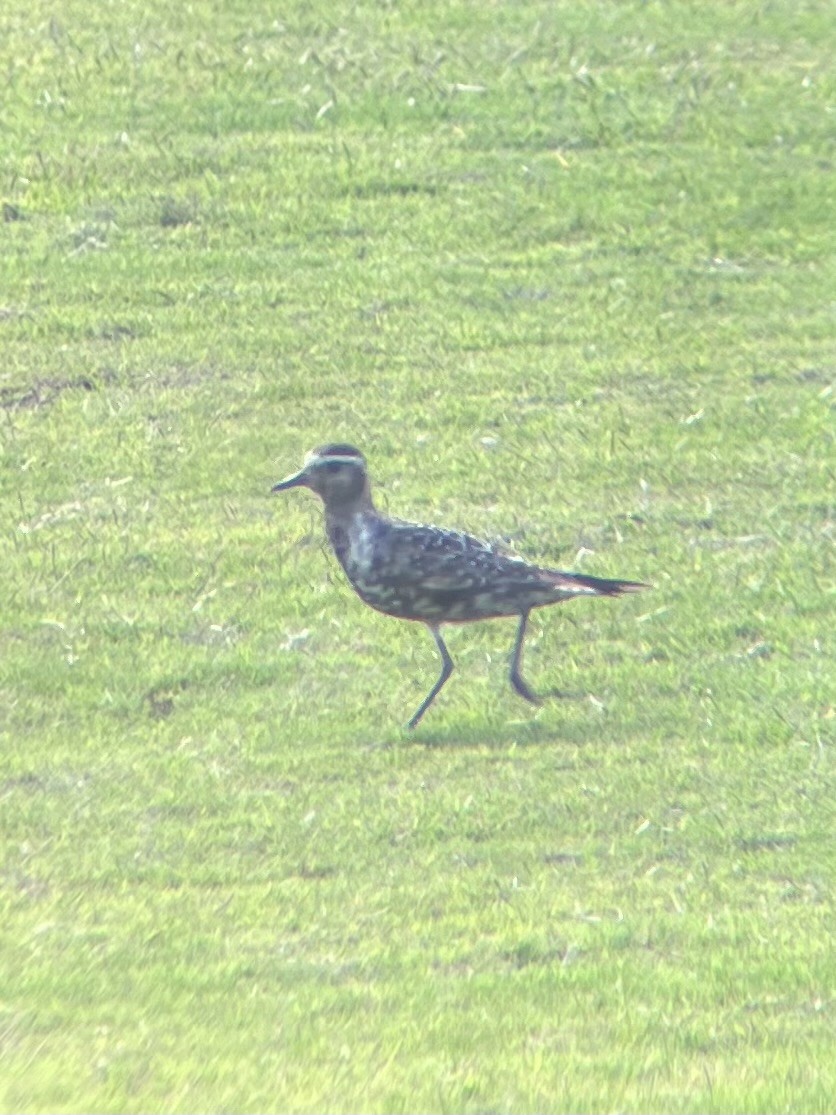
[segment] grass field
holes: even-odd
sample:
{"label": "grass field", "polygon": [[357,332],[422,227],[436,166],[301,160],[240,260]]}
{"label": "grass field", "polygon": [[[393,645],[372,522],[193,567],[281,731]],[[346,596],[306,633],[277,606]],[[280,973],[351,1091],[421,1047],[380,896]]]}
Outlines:
{"label": "grass field", "polygon": [[[836,330],[836,27],[828,0],[753,2],[312,3],[6,0],[0,19],[2,88],[0,306],[1,558],[0,691],[0,1108],[5,1111],[487,1111],[832,1112],[836,1093],[833,557]],[[457,672],[416,733],[401,729],[438,673],[426,631],[363,608],[324,549],[319,504],[305,493],[268,494],[314,444],[347,439],[366,451],[384,508],[504,540],[541,564],[654,583],[652,594],[541,611],[532,622],[525,668],[532,685],[581,695],[530,709],[506,685],[511,620],[450,631]]]}

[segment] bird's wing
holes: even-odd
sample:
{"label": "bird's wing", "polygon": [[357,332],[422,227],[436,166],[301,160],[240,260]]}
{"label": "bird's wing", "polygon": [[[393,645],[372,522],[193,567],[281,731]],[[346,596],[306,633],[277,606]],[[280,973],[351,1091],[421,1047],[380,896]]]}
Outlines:
{"label": "bird's wing", "polygon": [[386,542],[382,549],[380,574],[404,586],[414,586],[430,592],[458,594],[483,590],[500,580],[509,588],[516,584],[521,588],[539,583],[542,575],[541,571],[521,560],[496,551],[488,544],[468,534],[420,524],[399,523],[387,533]]}
{"label": "bird's wing", "polygon": [[427,525],[397,522],[387,533],[385,544],[381,546],[379,575],[382,582],[407,589],[412,588],[447,598],[493,592],[502,606],[516,600],[519,607],[580,596],[619,595],[644,589],[647,585],[635,582],[605,579],[541,567],[495,549],[487,543],[471,535]]}

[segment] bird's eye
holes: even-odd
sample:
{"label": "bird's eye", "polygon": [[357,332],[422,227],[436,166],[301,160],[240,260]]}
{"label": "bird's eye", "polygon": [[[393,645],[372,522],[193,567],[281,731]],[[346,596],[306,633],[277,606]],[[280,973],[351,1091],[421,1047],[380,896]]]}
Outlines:
{"label": "bird's eye", "polygon": [[342,466],[342,463],[337,461],[329,461],[324,464],[326,469],[329,474],[333,474],[341,470]]}

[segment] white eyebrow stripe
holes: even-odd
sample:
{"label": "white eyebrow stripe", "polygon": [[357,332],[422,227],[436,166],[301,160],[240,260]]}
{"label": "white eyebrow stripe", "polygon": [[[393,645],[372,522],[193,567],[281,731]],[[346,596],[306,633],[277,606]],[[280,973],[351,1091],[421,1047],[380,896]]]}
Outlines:
{"label": "white eyebrow stripe", "polygon": [[338,462],[342,464],[348,464],[363,465],[363,459],[359,457],[338,455],[313,455],[305,462],[308,464],[319,462]]}

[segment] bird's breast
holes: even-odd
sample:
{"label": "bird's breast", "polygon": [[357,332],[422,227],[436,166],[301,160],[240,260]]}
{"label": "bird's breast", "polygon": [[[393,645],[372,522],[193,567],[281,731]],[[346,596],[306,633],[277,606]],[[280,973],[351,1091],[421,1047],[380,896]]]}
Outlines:
{"label": "bird's breast", "polygon": [[335,521],[327,523],[327,531],[330,542],[339,561],[352,583],[366,579],[372,572],[375,560],[375,534],[372,523],[368,522],[364,517],[358,516],[345,522]]}

